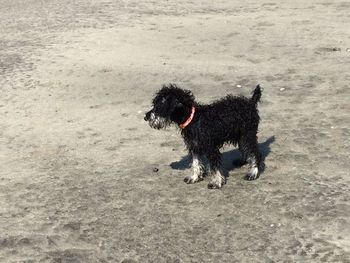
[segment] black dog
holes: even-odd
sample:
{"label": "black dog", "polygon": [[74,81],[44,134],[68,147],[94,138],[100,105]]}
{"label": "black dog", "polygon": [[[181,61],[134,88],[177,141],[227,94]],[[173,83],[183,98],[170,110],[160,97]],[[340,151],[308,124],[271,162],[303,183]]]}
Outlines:
{"label": "black dog", "polygon": [[173,84],[169,84],[162,87],[157,93],[153,101],[153,109],[146,113],[144,120],[153,128],[160,129],[168,126],[173,123],[177,124],[181,129],[181,133],[192,158],[193,175],[186,176],[184,180],[187,183],[194,183],[203,179],[206,172],[205,166],[203,162],[203,157],[207,158],[210,167],[211,180],[207,188],[221,188],[226,182],[226,178],[222,175],[221,168],[221,155],[219,149],[226,143],[230,143],[238,146],[244,161],[248,162],[250,167],[248,173],[245,177],[246,180],[253,180],[258,178],[262,166],[261,155],[258,148],[257,139],[258,124],[260,119],[258,114],[257,105],[261,97],[261,89],[259,84],[255,89],[251,98],[233,96],[229,95],[209,105],[202,105],[196,102],[194,97],[191,91],[182,89]]}

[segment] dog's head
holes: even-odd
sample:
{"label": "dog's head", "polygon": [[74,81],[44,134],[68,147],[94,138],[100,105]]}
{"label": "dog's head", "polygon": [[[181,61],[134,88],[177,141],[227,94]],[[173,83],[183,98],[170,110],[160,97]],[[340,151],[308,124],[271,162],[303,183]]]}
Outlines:
{"label": "dog's head", "polygon": [[175,123],[179,124],[184,121],[184,120],[190,111],[195,102],[194,97],[191,91],[182,89],[178,87],[174,84],[169,84],[167,85],[163,85],[161,89],[157,92],[152,102],[153,108],[145,114],[144,120],[149,122],[149,124],[152,128],[159,129],[165,128],[171,124]]}

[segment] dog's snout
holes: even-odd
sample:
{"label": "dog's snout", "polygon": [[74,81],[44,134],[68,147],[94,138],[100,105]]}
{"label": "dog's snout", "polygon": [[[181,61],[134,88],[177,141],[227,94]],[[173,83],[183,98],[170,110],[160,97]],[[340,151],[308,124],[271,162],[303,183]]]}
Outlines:
{"label": "dog's snout", "polygon": [[149,121],[150,117],[150,111],[146,113],[144,117],[145,122],[146,121]]}

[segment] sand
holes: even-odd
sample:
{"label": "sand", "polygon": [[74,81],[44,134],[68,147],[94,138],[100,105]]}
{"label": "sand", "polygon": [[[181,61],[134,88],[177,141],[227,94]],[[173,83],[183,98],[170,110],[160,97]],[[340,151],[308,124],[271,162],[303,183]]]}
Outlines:
{"label": "sand", "polygon": [[[350,182],[349,178],[350,162],[350,63],[350,2],[317,0],[303,1],[252,1],[183,1],[147,0],[135,1],[2,0],[0,7],[0,262],[279,262],[350,262]],[[221,190],[208,190],[206,181],[187,186],[182,179],[190,172],[187,154],[179,132],[175,127],[162,131],[152,130],[143,119],[144,112],[148,110],[155,91],[167,82],[174,82],[193,91],[198,101],[207,103],[229,93],[248,95],[258,82],[264,87],[262,102],[259,107],[262,120],[258,140],[266,162],[266,171],[257,181],[249,182],[242,180],[248,167],[237,167],[232,163],[240,156],[235,148],[228,146],[222,149],[225,169],[229,172],[228,184]]]}

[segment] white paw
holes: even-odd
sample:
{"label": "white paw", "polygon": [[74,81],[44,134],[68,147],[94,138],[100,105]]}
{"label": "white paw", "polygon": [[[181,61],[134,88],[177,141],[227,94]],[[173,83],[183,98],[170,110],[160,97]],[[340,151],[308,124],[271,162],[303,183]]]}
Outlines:
{"label": "white paw", "polygon": [[200,179],[200,177],[195,175],[189,175],[184,178],[184,182],[186,182],[188,184],[192,184],[198,182]]}
{"label": "white paw", "polygon": [[257,167],[252,167],[245,177],[246,178],[244,179],[249,181],[257,179],[259,176],[259,171]]}
{"label": "white paw", "polygon": [[223,176],[219,175],[215,175],[211,181],[209,182],[208,187],[210,189],[218,189],[222,188],[222,187],[225,183],[225,178]]}

